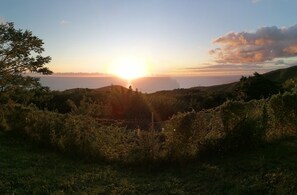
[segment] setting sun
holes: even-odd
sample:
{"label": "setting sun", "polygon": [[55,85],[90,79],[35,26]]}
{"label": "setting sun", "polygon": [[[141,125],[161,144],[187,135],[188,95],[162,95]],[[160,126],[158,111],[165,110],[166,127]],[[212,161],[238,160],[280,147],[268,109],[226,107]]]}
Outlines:
{"label": "setting sun", "polygon": [[119,77],[129,80],[142,77],[147,75],[148,73],[147,67],[147,63],[143,60],[139,58],[133,57],[126,57],[124,58],[118,59],[111,63],[109,70],[110,73]]}

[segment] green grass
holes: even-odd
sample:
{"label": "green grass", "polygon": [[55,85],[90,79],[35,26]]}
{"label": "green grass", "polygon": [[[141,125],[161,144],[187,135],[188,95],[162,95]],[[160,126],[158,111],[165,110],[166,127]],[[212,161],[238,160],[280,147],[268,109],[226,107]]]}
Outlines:
{"label": "green grass", "polygon": [[99,163],[90,163],[65,157],[50,150],[43,149],[34,144],[24,140],[7,136],[0,132],[0,194],[79,194],[85,192],[91,194],[291,194],[297,192],[297,140],[295,139],[280,141],[276,143],[270,144],[256,151],[251,151],[247,153],[235,154],[223,157],[196,161],[191,163],[158,167],[144,167],[122,166],[113,164]]}

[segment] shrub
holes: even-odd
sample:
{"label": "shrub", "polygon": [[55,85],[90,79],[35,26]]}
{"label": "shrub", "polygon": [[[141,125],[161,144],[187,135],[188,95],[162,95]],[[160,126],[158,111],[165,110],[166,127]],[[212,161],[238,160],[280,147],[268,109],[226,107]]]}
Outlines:
{"label": "shrub", "polygon": [[165,143],[165,137],[163,133],[162,132],[148,131],[142,131],[139,135],[135,136],[130,152],[126,160],[129,164],[130,163],[141,165],[147,165],[152,163],[156,164],[157,163],[161,163],[168,160],[168,151],[166,150]]}
{"label": "shrub", "polygon": [[0,111],[1,111],[1,127],[3,130],[4,131],[12,133],[19,133],[23,135],[24,130],[25,126],[24,125],[26,121],[26,116],[27,114],[30,110],[30,108],[20,105],[12,103],[8,103],[8,104],[2,107]]}
{"label": "shrub", "polygon": [[228,101],[221,106],[213,109],[194,112],[178,113],[165,123],[165,128],[163,132],[153,131],[142,131],[138,134],[125,128],[114,125],[104,125],[98,122],[89,115],[73,114],[62,114],[46,111],[39,110],[35,107],[26,107],[12,103],[5,105],[0,108],[0,127],[5,131],[13,132],[16,135],[25,135],[38,143],[48,147],[52,147],[62,152],[89,160],[101,159],[100,160],[139,164],[158,163],[166,161],[181,161],[195,158],[202,154],[212,154],[225,153],[231,151],[237,151],[248,150],[257,146],[265,141],[286,136],[295,136],[297,131],[297,124],[296,120],[297,112],[297,94],[291,93],[274,95],[271,99],[254,100],[249,102]]}
{"label": "shrub", "polygon": [[166,143],[170,158],[176,159],[189,158],[196,158],[201,152],[206,153],[218,153],[237,150],[245,150],[257,146],[263,142],[265,133],[265,126],[263,116],[263,112],[265,103],[264,99],[259,101],[241,102],[234,102],[230,101],[215,109],[202,111],[198,112],[180,113],[172,117],[172,119],[167,122],[166,131]]}
{"label": "shrub", "polygon": [[213,141],[221,138],[221,131],[222,124],[219,116],[217,110],[206,110],[204,111],[196,112],[180,113],[172,117],[170,121],[167,122],[165,133],[166,137],[166,144],[169,158],[176,159],[195,158],[199,153],[205,144],[211,140]]}
{"label": "shrub", "polygon": [[268,113],[269,117],[268,124],[269,129],[267,135],[269,139],[273,139],[282,137],[291,136],[296,136],[297,132],[297,93],[287,93],[283,94],[280,94],[272,96],[268,103]]}
{"label": "shrub", "polygon": [[221,150],[225,151],[238,150],[245,150],[256,146],[260,144],[264,141],[265,131],[265,125],[263,116],[263,111],[265,111],[265,100],[260,100],[256,101],[254,100],[246,103],[244,102],[227,102],[223,105],[220,108],[221,115],[223,124],[224,136],[220,143]]}

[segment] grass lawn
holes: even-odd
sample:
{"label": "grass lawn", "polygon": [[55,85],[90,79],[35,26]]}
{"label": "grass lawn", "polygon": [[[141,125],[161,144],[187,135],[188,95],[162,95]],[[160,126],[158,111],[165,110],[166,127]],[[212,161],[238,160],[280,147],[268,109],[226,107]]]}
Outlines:
{"label": "grass lawn", "polygon": [[7,136],[0,132],[0,194],[71,194],[83,193],[84,192],[91,194],[290,194],[297,193],[297,139],[286,140],[267,145],[259,150],[235,155],[229,155],[223,158],[191,162],[192,163],[153,168],[143,167],[123,166],[112,164],[100,163],[89,163],[65,157],[50,150],[40,148],[36,145],[20,139]]}

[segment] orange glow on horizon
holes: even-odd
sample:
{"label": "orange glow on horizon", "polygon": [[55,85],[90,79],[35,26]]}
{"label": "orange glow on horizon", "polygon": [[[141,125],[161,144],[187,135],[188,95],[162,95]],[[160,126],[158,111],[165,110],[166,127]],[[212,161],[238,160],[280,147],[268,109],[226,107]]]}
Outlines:
{"label": "orange glow on horizon", "polygon": [[147,76],[149,74],[148,71],[148,66],[146,62],[143,59],[134,57],[125,57],[116,60],[111,63],[109,67],[109,73],[118,77],[128,80],[132,80],[138,78]]}

